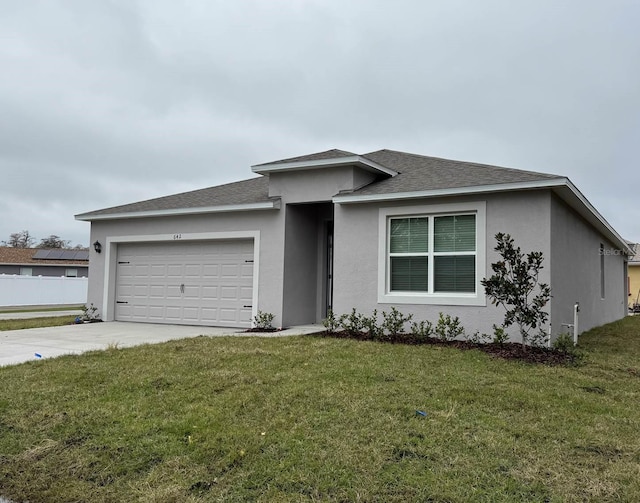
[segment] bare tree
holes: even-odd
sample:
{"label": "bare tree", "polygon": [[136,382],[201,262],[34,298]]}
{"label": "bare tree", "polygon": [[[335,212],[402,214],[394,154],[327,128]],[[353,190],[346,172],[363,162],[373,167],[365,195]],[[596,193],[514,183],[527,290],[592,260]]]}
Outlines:
{"label": "bare tree", "polygon": [[2,241],[2,245],[17,248],[29,248],[33,246],[36,241],[31,235],[28,230],[24,230],[17,233],[11,233],[9,241]]}
{"label": "bare tree", "polygon": [[49,237],[41,239],[40,243],[37,246],[37,248],[67,248],[71,245],[71,241],[62,239],[56,235],[50,235]]}

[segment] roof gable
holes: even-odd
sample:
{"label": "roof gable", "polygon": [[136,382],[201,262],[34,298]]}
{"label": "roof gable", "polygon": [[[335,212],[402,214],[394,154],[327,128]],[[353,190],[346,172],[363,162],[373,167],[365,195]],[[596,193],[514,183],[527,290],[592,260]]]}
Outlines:
{"label": "roof gable", "polygon": [[332,159],[337,159],[343,157],[350,157],[357,156],[357,154],[350,152],[337,149],[331,149],[326,151],[300,156],[279,160],[255,165],[254,167],[263,166],[272,166],[282,164],[323,160]]}

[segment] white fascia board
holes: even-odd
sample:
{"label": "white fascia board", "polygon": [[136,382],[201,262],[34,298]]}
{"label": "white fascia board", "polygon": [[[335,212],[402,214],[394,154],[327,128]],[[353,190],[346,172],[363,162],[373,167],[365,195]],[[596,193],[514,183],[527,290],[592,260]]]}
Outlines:
{"label": "white fascia board", "polygon": [[252,172],[260,174],[266,174],[274,172],[290,171],[312,169],[350,165],[355,165],[368,171],[378,172],[386,174],[393,177],[399,173],[361,156],[350,156],[328,159],[289,162],[270,165],[256,165],[252,166]]}
{"label": "white fascia board", "polygon": [[159,210],[105,214],[92,216],[87,214],[80,214],[75,216],[75,220],[86,221],[143,218],[155,217],[188,215],[229,212],[280,209],[280,200],[266,202],[231,205],[226,205],[206,207],[182,208],[175,209]]}
{"label": "white fascia board", "polygon": [[587,212],[587,216],[592,216],[592,224],[594,220],[601,228],[614,241],[628,254],[633,255],[632,250],[626,242],[575,186],[567,177],[560,177],[556,179],[478,186],[397,193],[392,193],[368,195],[338,195],[333,197],[332,201],[337,204],[346,204],[405,200],[436,197],[510,191],[540,189],[559,189],[566,188]]}
{"label": "white fascia board", "polygon": [[524,190],[542,188],[552,188],[566,185],[568,178],[558,178],[549,180],[511,183],[488,185],[429,190],[395,193],[390,193],[367,195],[359,195],[355,194],[343,195],[337,195],[333,197],[332,202],[339,204],[364,203],[382,201],[389,201],[436,197],[445,196],[462,195],[515,190]]}
{"label": "white fascia board", "polygon": [[569,189],[574,197],[579,200],[583,207],[587,209],[589,213],[605,231],[613,241],[617,241],[621,249],[625,251],[627,255],[633,255],[633,251],[629,244],[617,232],[595,208],[571,181],[567,179],[566,187]]}

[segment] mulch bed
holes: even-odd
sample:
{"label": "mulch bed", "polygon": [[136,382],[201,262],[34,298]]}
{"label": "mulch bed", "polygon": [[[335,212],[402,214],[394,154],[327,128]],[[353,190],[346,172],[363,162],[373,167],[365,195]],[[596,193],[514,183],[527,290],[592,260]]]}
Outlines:
{"label": "mulch bed", "polygon": [[[457,340],[446,341],[430,337],[426,338],[417,337],[412,334],[399,334],[391,338],[379,339],[377,341],[394,344],[423,345],[430,345],[451,347],[463,350],[478,350],[486,353],[494,357],[509,360],[516,360],[533,364],[560,365],[574,364],[577,360],[577,355],[543,347],[528,346],[524,347],[519,343],[505,343],[501,344],[493,343],[481,344]],[[366,332],[351,334],[344,331],[338,332],[324,332],[314,335],[329,337],[371,341],[373,340]]]}

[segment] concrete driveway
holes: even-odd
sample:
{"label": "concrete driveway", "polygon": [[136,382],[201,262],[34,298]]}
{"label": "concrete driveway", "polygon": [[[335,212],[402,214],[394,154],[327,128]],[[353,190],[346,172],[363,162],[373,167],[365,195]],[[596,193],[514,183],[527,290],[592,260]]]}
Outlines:
{"label": "concrete driveway", "polygon": [[94,323],[7,331],[0,331],[0,366],[16,364],[28,361],[59,356],[66,354],[78,354],[93,350],[102,350],[114,345],[121,348],[144,344],[165,342],[169,340],[200,336],[217,336],[226,335],[276,337],[314,333],[324,330],[321,325],[313,325],[294,327],[274,333],[252,333],[248,334],[240,329],[193,326],[169,325],[121,322]]}

